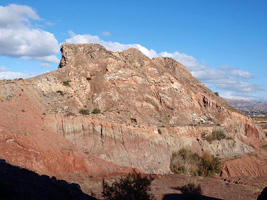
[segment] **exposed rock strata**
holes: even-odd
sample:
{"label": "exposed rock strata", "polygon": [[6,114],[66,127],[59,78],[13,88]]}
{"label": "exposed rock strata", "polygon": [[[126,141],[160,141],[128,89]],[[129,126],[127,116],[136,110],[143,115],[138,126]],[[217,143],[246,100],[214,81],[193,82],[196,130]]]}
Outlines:
{"label": "exposed rock strata", "polygon": [[[94,173],[103,171],[110,173],[126,169],[119,166],[138,168],[144,172],[163,173],[169,173],[169,168],[171,153],[183,147],[189,148],[201,154],[205,150],[226,160],[230,158],[241,157],[249,153],[259,153],[264,157],[267,152],[259,151],[258,147],[266,143],[266,138],[261,129],[256,127],[250,119],[229,105],[192,76],[186,68],[171,58],[158,58],[150,59],[134,48],[121,52],[112,52],[99,45],[94,44],[80,45],[62,44],[62,57],[59,69],[30,79],[11,82],[4,81],[0,82],[1,86],[0,103],[1,115],[0,125],[5,131],[5,135],[10,134],[11,140],[1,137],[2,144],[1,156],[6,157],[10,156],[16,158],[15,153],[10,153],[13,147],[3,145],[12,144],[6,141],[15,141],[14,137],[22,138],[28,144],[29,158],[23,157],[18,162],[26,167],[38,168],[55,173],[60,173],[62,163],[70,171],[81,169],[81,173]],[[222,173],[226,176],[243,175],[267,175],[266,167],[258,172],[252,174],[252,169],[258,170],[257,166],[241,171],[233,167],[231,161],[225,161],[225,167],[236,172]],[[221,130],[228,138],[210,143],[203,138],[203,134],[210,135],[215,130]],[[101,109],[101,114],[83,116],[79,114],[79,109],[87,109],[91,111],[95,108]],[[32,153],[39,148],[44,149],[50,147],[54,155],[43,153],[41,157]],[[60,163],[48,161],[51,156]],[[15,104],[16,112],[12,113],[12,104]],[[46,141],[42,147],[38,145],[41,140]],[[72,149],[67,154],[62,148]],[[33,167],[26,164],[37,162]],[[27,133],[32,136],[35,131],[34,137],[29,137]],[[35,145],[36,149],[29,151]],[[72,163],[77,160],[73,168]],[[17,124],[12,122],[17,119]],[[14,159],[12,164],[17,164]],[[23,121],[27,120],[27,126]]]}

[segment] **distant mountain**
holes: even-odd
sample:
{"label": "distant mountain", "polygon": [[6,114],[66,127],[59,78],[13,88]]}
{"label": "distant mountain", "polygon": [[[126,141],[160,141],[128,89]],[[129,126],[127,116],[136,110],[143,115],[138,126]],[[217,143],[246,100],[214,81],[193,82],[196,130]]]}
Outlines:
{"label": "distant mountain", "polygon": [[267,111],[267,102],[258,102],[246,100],[240,99],[225,99],[226,101],[234,107],[238,109],[243,111],[247,110],[260,111]]}

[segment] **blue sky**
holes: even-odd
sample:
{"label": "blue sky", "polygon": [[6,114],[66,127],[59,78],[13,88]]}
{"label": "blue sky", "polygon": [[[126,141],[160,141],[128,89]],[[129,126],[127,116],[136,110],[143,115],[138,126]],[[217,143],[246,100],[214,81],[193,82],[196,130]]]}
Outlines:
{"label": "blue sky", "polygon": [[222,0],[210,0],[142,1],[112,0],[106,1],[96,0],[92,1],[88,0],[65,1],[59,0],[34,1],[27,0],[13,1],[1,0],[0,5],[0,79],[22,77],[27,77],[57,69],[58,63],[61,57],[59,50],[59,45],[64,42],[77,43],[100,43],[108,49],[121,51],[130,47],[137,48],[150,57],[163,56],[172,57],[186,66],[194,76],[206,84],[211,90],[219,92],[222,97],[241,98],[260,101],[267,101],[267,1],[253,0],[236,0],[232,1]]}

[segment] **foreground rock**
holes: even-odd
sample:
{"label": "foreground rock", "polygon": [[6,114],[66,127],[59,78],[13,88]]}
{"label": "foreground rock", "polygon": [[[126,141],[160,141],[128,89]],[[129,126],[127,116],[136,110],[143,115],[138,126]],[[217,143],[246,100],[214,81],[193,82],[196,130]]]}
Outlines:
{"label": "foreground rock", "polygon": [[83,193],[79,185],[74,183],[70,184],[63,180],[58,180],[54,177],[50,178],[51,177],[45,175],[41,176],[31,171],[8,164],[4,160],[0,160],[0,178],[1,176],[0,185],[0,196],[2,200],[14,200],[18,199],[23,200],[35,199],[42,200],[49,200],[53,199],[62,200],[94,200],[95,198]]}

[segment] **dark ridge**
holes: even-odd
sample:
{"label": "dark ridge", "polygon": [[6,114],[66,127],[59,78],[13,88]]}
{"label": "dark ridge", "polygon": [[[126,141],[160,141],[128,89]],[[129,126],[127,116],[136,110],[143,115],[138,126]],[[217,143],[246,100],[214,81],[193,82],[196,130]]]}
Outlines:
{"label": "dark ridge", "polygon": [[20,167],[10,165],[1,159],[0,162],[0,199],[3,200],[18,200],[16,199],[25,200],[37,199],[40,200],[95,200],[95,198],[91,197],[83,192],[78,184],[73,183],[69,183],[63,180],[58,180],[54,177],[50,178],[49,176],[45,175],[40,176],[36,173]]}

